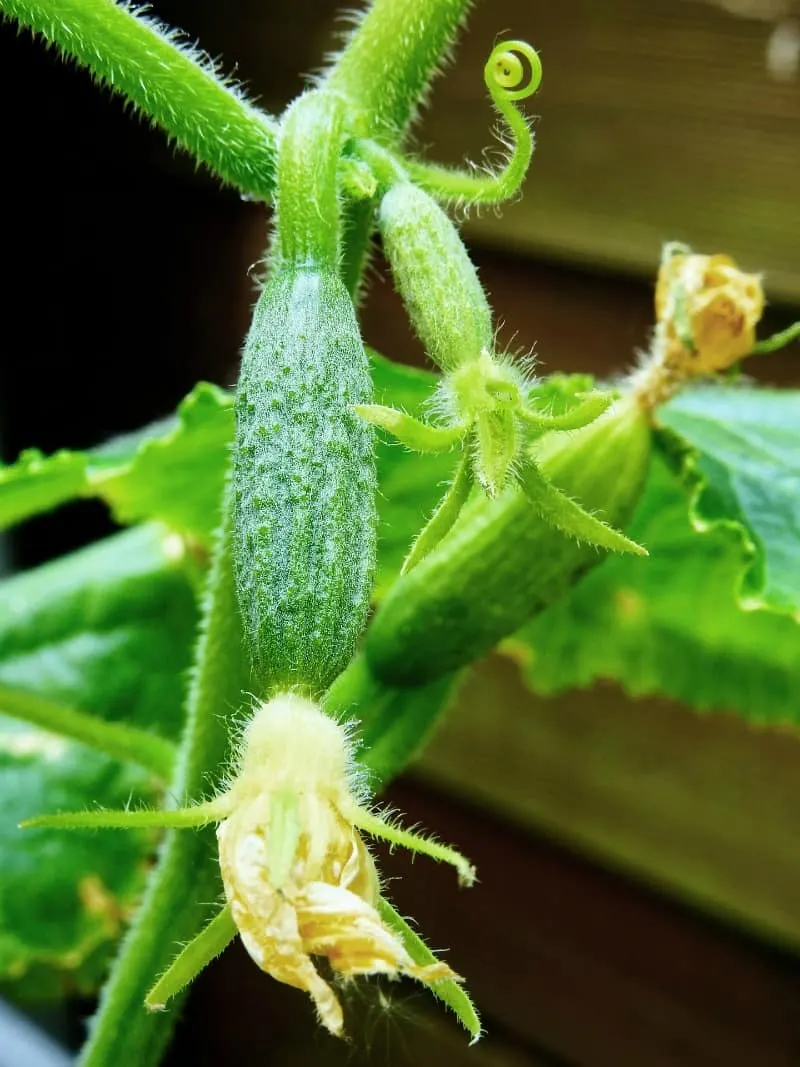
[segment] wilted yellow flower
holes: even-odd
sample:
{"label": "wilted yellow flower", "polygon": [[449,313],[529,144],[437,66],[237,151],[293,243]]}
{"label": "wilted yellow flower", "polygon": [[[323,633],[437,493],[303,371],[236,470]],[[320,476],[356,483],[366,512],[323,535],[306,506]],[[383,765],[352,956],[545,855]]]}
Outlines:
{"label": "wilted yellow flower", "polygon": [[680,358],[684,377],[711,374],[724,370],[752,351],[755,344],[755,330],[764,310],[764,296],[760,276],[742,272],[727,255],[705,255],[679,252],[665,257],[658,275],[655,298],[657,320],[665,332],[672,362]]}
{"label": "wilted yellow flower", "polygon": [[[351,757],[347,728],[327,717],[316,704],[297,695],[285,694],[259,706],[245,733],[240,767],[225,799],[233,811],[218,827],[220,865],[227,899],[244,945],[254,961],[274,978],[307,991],[313,998],[323,1024],[336,1035],[343,1030],[342,1010],[332,987],[319,975],[311,956],[327,956],[333,971],[345,978],[363,974],[407,974],[426,982],[457,977],[445,963],[416,966],[396,934],[385,925],[377,910],[379,884],[374,862],[356,827],[365,826],[373,832],[380,818],[367,810]],[[390,837],[393,828],[381,822]],[[471,869],[463,860],[465,877]]]}

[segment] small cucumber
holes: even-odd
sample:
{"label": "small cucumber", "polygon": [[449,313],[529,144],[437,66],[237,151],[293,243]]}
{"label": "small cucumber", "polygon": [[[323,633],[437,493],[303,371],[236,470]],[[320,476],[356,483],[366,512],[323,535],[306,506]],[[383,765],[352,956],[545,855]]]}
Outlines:
{"label": "small cucumber", "polygon": [[259,299],[246,343],[235,405],[237,425],[233,472],[235,535],[234,560],[239,601],[260,698],[279,688],[295,688],[315,695],[323,691],[350,659],[369,607],[375,556],[376,482],[372,429],[354,413],[352,406],[370,401],[371,385],[367,361],[350,295],[334,270],[299,269],[285,264],[278,264]]}
{"label": "small cucumber", "polygon": [[[474,496],[450,533],[431,554],[395,583],[376,615],[366,635],[364,650],[371,669],[378,678],[394,685],[422,684],[471,663],[563,595],[585,572],[605,558],[606,552],[574,540],[539,520],[521,489],[513,487],[494,500]],[[571,435],[552,433],[542,440],[537,459],[543,474],[609,524],[622,528],[629,522],[643,486],[651,448],[651,431],[646,415],[627,398],[589,425]]]}
{"label": "small cucumber", "polygon": [[492,352],[494,343],[494,330],[492,313],[475,269],[455,227],[441,207],[425,192],[408,182],[399,182],[390,188],[381,201],[378,222],[384,248],[394,279],[415,329],[431,359],[444,371],[449,372],[466,363],[477,360],[483,351]]}

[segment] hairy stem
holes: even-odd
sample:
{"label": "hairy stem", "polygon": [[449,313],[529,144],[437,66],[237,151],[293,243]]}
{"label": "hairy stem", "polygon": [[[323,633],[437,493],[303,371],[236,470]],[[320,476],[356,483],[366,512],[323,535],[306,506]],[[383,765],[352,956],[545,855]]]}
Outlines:
{"label": "hairy stem", "polygon": [[375,206],[372,200],[345,201],[342,217],[342,239],[340,263],[340,275],[354,302],[358,308],[364,289],[364,276],[369,263],[371,239],[375,223]]}
{"label": "hairy stem", "polygon": [[0,686],[0,712],[85,744],[116,759],[137,764],[152,772],[164,781],[168,781],[173,771],[177,747],[169,741],[147,731],[119,723],[108,722],[98,717],[41,697],[35,694]]}
{"label": "hairy stem", "polygon": [[433,76],[447,56],[449,47],[468,11],[470,0],[375,0],[362,18],[328,77],[327,85],[346,96],[358,112],[359,120],[354,129],[359,136],[371,136],[392,143],[398,140],[411,122]]}
{"label": "hairy stem", "polygon": [[277,250],[280,258],[297,266],[338,267],[340,244],[340,228],[338,186],[339,155],[343,138],[343,104],[337,96],[315,91],[300,96],[288,109],[282,126],[278,159],[277,222]]}
{"label": "hairy stem", "polygon": [[256,199],[269,200],[275,184],[276,122],[249,102],[235,85],[225,82],[206,55],[179,40],[175,32],[113,0],[0,0],[0,12],[43,37],[62,53],[88,68],[99,81],[121,95],[166,132],[169,139],[177,143],[221,178]]}
{"label": "hairy stem", "polygon": [[[79,1063],[81,1067],[153,1067],[158,1062],[175,1020],[175,1012],[149,1014],[143,1004],[155,978],[165,971],[179,943],[193,939],[216,909],[212,902],[222,893],[213,830],[174,831],[166,837],[134,923],[122,945],[118,959],[102,995],[100,1008]],[[209,575],[200,634],[187,706],[187,721],[171,793],[177,798],[192,798],[218,786],[228,750],[228,717],[238,706],[247,684],[230,556],[230,510],[226,500],[225,523]]]}

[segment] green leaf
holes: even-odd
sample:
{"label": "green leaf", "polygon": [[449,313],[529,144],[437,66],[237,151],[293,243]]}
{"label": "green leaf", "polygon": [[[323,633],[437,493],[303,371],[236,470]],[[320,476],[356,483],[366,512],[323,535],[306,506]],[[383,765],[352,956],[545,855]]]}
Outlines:
{"label": "green leaf", "polygon": [[116,520],[124,524],[146,519],[158,519],[176,531],[195,538],[208,548],[220,520],[220,507],[229,447],[233,434],[232,397],[216,386],[201,382],[179,405],[176,422],[161,435],[145,437],[139,444],[129,464],[122,470],[104,475],[97,472],[92,483],[95,492],[109,504]]}
{"label": "green leaf", "polygon": [[[2,716],[0,720],[0,959],[0,983],[19,996],[51,997],[68,989],[94,990],[107,966],[110,949],[141,892],[155,841],[151,833],[95,834],[16,829],[19,821],[47,812],[159,802],[158,787],[151,775],[50,733]],[[108,720],[148,729],[169,740],[180,734],[184,683],[196,622],[196,608],[179,540],[157,526],[141,526],[49,564],[6,580],[0,587],[0,685],[24,693],[32,693]]]}
{"label": "green leaf", "polygon": [[550,694],[576,687],[586,687],[598,679],[617,680],[630,695],[661,694],[676,698],[699,710],[733,710],[754,723],[800,724],[800,708],[797,697],[800,669],[797,654],[800,630],[794,620],[768,612],[745,611],[738,604],[736,590],[747,558],[736,530],[717,525],[700,534],[690,522],[687,492],[666,460],[656,453],[645,493],[628,533],[648,548],[650,557],[611,556],[576,586],[569,598],[553,606],[502,647],[521,662],[527,680],[538,693]]}
{"label": "green leaf", "polygon": [[47,458],[37,450],[26,450],[12,466],[0,465],[0,529],[4,529],[33,515],[48,511],[83,494],[87,479],[86,471],[87,461],[85,454],[66,451],[60,451]]}
{"label": "green leaf", "polygon": [[92,497],[107,502],[116,520],[124,524],[154,518],[208,547],[219,520],[219,509],[228,447],[233,433],[232,399],[225,391],[202,381],[182,402],[174,419],[162,420],[134,434],[118,438],[87,452],[61,451],[47,458],[34,451],[24,452],[14,465],[0,467],[0,529],[77,498]]}
{"label": "green leaf", "polygon": [[693,488],[692,519],[698,529],[729,525],[739,533],[746,555],[739,595],[747,608],[764,608],[791,614],[800,614],[800,391],[717,386],[685,390],[658,412],[662,422],[688,446],[683,472]]}

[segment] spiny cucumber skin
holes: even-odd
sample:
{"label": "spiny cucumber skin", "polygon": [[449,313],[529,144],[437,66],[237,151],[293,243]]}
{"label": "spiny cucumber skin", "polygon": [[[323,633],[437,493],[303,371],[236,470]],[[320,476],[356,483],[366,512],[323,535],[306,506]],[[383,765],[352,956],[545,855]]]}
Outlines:
{"label": "spiny cucumber skin", "polygon": [[376,516],[375,505],[376,479],[372,431],[351,408],[371,401],[371,379],[351,298],[335,273],[279,267],[259,298],[245,346],[235,404],[236,424],[233,469],[235,536],[234,559],[239,602],[260,699],[280,687],[320,694],[349,661],[368,612],[375,561]]}
{"label": "spiny cucumber skin", "polygon": [[[453,530],[437,549],[395,584],[370,625],[363,648],[373,673],[384,682],[399,686],[424,684],[485,656],[499,641],[566,594],[584,573],[603,560],[607,552],[570,538],[539,520],[520,489],[511,487],[493,502],[479,497],[470,502]],[[645,416],[630,406],[611,411],[575,435],[550,434],[552,449],[541,457],[541,468],[561,489],[612,525],[623,528],[629,523],[645,482],[651,447],[651,432]]]}
{"label": "spiny cucumber skin", "polygon": [[378,218],[385,253],[391,266],[394,279],[415,329],[431,359],[445,372],[478,358],[483,350],[492,351],[494,338],[492,313],[475,269],[453,223],[431,197],[413,184],[402,182],[390,188],[381,202]]}

